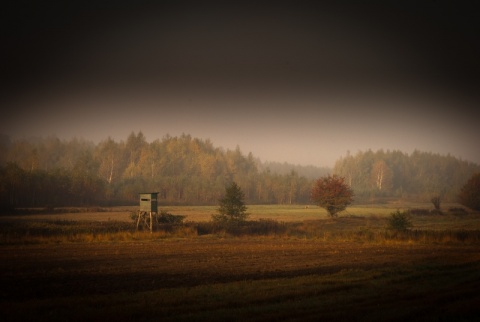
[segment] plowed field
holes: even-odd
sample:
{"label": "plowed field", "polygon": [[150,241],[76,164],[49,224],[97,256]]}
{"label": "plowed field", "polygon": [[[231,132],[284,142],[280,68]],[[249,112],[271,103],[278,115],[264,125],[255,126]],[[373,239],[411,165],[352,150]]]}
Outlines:
{"label": "plowed field", "polygon": [[[145,320],[180,319],[190,308],[174,309],[164,297],[174,290],[196,289],[202,295],[202,287],[235,283],[260,283],[274,280],[291,282],[293,288],[298,287],[292,298],[244,295],[248,298],[228,299],[240,307],[264,306],[281,303],[275,315],[265,313],[226,312],[221,293],[217,294],[216,305],[192,309],[191,314],[211,311],[212,319],[230,316],[250,320],[270,320],[284,319],[301,320],[325,317],[349,319],[359,319],[357,313],[377,302],[380,313],[383,301],[389,298],[389,307],[407,307],[414,304],[421,308],[418,319],[441,316],[441,305],[458,305],[450,309],[451,314],[465,313],[462,318],[467,319],[480,312],[474,303],[480,303],[480,249],[474,245],[429,245],[401,243],[384,245],[347,242],[327,242],[315,240],[260,238],[223,238],[206,237],[189,239],[98,243],[76,243],[0,246],[1,309],[7,320],[31,318],[42,320],[68,319],[73,320],[96,319],[102,316],[102,305],[84,304],[85,298],[110,296],[112,305],[122,307],[125,294],[145,294],[145,298],[156,298],[155,308],[149,308],[145,302],[130,309],[132,315],[121,313],[107,318],[114,320]],[[331,307],[322,309],[318,303],[310,305],[317,310],[299,309],[298,314],[292,315],[285,302],[314,300],[325,301],[325,297],[319,297],[322,289],[328,284],[328,276],[341,276],[355,271],[362,276],[359,288],[371,289],[364,297],[365,304],[351,303],[353,309],[343,315]],[[302,292],[302,286],[292,280],[303,277],[318,278],[318,293]],[[394,290],[405,284],[406,300]],[[436,280],[429,280],[428,266],[435,270]],[[340,288],[332,296],[341,297],[345,290]],[[391,274],[412,278],[400,281]],[[61,307],[65,305],[75,311],[63,312]],[[349,305],[349,297],[345,295],[346,304],[340,301],[337,305]],[[434,299],[443,294],[439,300],[427,301],[430,293]],[[182,293],[177,296],[177,306],[182,300]],[[348,276],[345,276],[344,286],[348,288]],[[280,294],[284,292],[273,288],[271,292]],[[456,291],[449,302],[450,292]],[[386,317],[398,316],[390,312]],[[257,284],[261,293],[262,284]],[[381,313],[377,320],[383,320]],[[122,301],[117,299],[122,293]],[[281,307],[287,309],[282,314]]]}

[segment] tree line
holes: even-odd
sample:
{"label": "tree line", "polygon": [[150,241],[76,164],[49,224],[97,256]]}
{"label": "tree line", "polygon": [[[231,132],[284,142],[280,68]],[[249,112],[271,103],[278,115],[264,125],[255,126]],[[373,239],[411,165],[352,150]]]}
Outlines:
{"label": "tree line", "polygon": [[[285,204],[308,203],[312,180],[300,175],[297,171],[302,166],[293,166],[288,173],[280,173],[273,171],[250,153],[245,156],[238,146],[235,150],[226,150],[214,146],[211,141],[194,138],[186,134],[176,137],[168,135],[149,143],[142,132],[132,132],[125,141],[116,141],[110,137],[97,144],[79,139],[63,141],[56,137],[35,140],[29,139],[10,141],[8,137],[3,136],[0,140],[1,157],[0,162],[0,197],[3,208],[22,207],[110,205],[138,204],[138,192],[159,192],[159,202],[166,204],[216,204],[224,193],[226,185],[233,181],[237,182],[245,193],[245,198],[248,203],[274,203]],[[331,169],[319,168],[319,174],[327,173]],[[305,171],[313,171],[309,166]]]}
{"label": "tree line", "polygon": [[332,174],[343,177],[355,194],[355,202],[374,202],[391,198],[399,198],[429,201],[433,195],[439,195],[444,200],[455,201],[461,188],[475,172],[480,172],[480,167],[476,164],[458,159],[454,157],[416,151],[409,155],[399,151],[367,151],[345,156],[337,160],[333,169],[310,166],[303,166],[261,161],[250,153],[246,155],[238,147],[232,150],[215,147],[211,141],[195,138],[185,134],[178,136],[167,135],[148,143],[142,132],[131,133],[126,140],[116,141],[110,137],[96,144],[82,139],[61,140],[56,137],[11,140],[5,135],[0,135],[0,207],[4,209],[19,207],[104,206],[137,204],[139,192],[158,192],[159,204],[196,204],[215,205],[225,192],[225,186],[235,181],[244,193],[246,204],[307,204],[311,202],[311,191],[316,178]]}
{"label": "tree line", "polygon": [[480,172],[480,165],[459,159],[449,155],[441,155],[429,152],[422,152],[417,150],[409,154],[397,150],[391,151],[379,150],[375,152],[369,151],[360,151],[354,155],[349,154],[337,160],[334,166],[333,173],[345,178],[345,182],[355,191],[355,201],[372,201],[389,198],[425,201],[430,201],[434,196],[446,201],[457,201],[460,190],[473,174]]}

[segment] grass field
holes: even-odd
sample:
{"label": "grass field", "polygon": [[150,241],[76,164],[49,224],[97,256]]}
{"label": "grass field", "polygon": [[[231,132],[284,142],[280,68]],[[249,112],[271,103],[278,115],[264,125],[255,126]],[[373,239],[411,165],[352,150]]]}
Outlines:
{"label": "grass field", "polygon": [[0,267],[1,275],[0,310],[3,321],[83,321],[87,320],[144,321],[321,321],[477,321],[480,313],[480,215],[473,213],[461,216],[449,214],[441,215],[413,216],[412,232],[392,233],[385,228],[389,214],[398,209],[431,208],[428,204],[373,205],[352,207],[332,220],[323,210],[313,206],[249,206],[250,220],[265,222],[268,229],[266,234],[199,233],[201,226],[206,225],[217,207],[165,207],[170,213],[186,215],[186,225],[172,232],[135,232],[129,213],[136,208],[112,208],[97,212],[74,212],[0,217]]}
{"label": "grass field", "polygon": [[[329,217],[324,209],[314,205],[248,205],[247,211],[251,220],[266,219],[287,222],[324,219]],[[81,209],[71,211],[59,212],[52,214],[33,214],[21,216],[15,216],[14,219],[21,219],[82,220],[105,221],[109,220],[124,221],[131,222],[130,213],[138,210],[138,206],[130,206],[128,207],[117,207],[105,208],[100,211],[93,210],[86,212]],[[427,209],[433,208],[431,203],[390,203],[386,204],[353,205],[339,214],[339,217],[358,216],[366,217],[373,216],[384,217],[389,216],[391,212],[398,210],[405,210],[414,208]],[[186,221],[202,222],[211,220],[211,215],[217,213],[218,206],[160,206],[159,209],[165,211],[178,215],[186,215]],[[457,203],[444,203],[441,208],[462,207]],[[2,216],[0,220],[11,218],[11,216]]]}

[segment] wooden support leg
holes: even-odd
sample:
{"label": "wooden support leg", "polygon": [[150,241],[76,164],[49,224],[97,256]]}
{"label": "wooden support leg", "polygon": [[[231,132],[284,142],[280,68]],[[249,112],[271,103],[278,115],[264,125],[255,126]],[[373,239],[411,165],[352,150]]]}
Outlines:
{"label": "wooden support leg", "polygon": [[141,216],[141,211],[138,211],[137,214],[136,230],[137,231],[138,231],[138,227],[140,222]]}
{"label": "wooden support leg", "polygon": [[153,219],[152,214],[152,212],[150,212],[150,231],[152,234],[153,230],[153,221],[152,217]]}

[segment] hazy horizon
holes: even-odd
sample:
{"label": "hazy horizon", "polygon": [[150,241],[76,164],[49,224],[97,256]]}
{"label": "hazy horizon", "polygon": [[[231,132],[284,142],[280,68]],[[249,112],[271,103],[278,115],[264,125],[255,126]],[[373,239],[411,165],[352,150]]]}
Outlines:
{"label": "hazy horizon", "polygon": [[479,61],[478,23],[472,10],[459,4],[422,6],[384,2],[366,6],[353,2],[335,6],[306,2],[299,4],[280,2],[276,5],[250,4],[184,3],[161,5],[120,3],[114,6],[86,1],[50,8],[12,8],[8,24],[10,33],[3,38],[4,90],[2,96],[1,132],[14,138],[55,135],[62,139],[81,138],[98,143],[110,136],[118,141],[126,139],[131,132],[142,131],[149,142],[169,134],[175,137],[184,133],[203,139],[210,139],[215,146],[233,150],[238,145],[244,154],[251,152],[261,160],[330,167],[340,156],[370,149],[398,150],[408,153],[417,150],[453,156],[480,164],[478,115]]}

